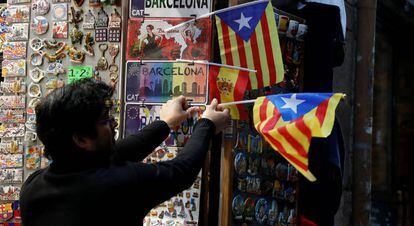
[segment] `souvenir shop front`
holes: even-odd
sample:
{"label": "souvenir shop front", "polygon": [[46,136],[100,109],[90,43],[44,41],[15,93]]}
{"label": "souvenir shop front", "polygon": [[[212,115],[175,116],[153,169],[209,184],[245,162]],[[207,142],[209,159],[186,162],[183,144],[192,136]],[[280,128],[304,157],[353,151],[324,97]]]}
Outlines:
{"label": "souvenir shop front", "polygon": [[[191,187],[150,211],[144,221],[145,225],[300,225],[300,181],[316,180],[308,168],[308,150],[291,146],[305,144],[295,134],[282,128],[279,135],[284,141],[269,139],[269,133],[257,124],[260,120],[255,113],[261,111],[259,102],[275,94],[283,95],[273,97],[298,105],[309,96],[297,94],[303,90],[305,43],[308,27],[304,19],[277,9],[271,2],[263,0],[229,7],[229,3],[209,0],[178,1],[110,0],[105,1],[61,0],[9,0],[7,7],[2,13],[7,25],[3,54],[0,94],[0,225],[19,225],[19,194],[22,183],[34,171],[48,166],[48,160],[42,156],[43,147],[35,132],[35,107],[40,99],[55,89],[83,78],[92,77],[105,81],[115,88],[113,113],[118,121],[117,137],[121,139],[138,131],[155,120],[159,120],[159,112],[161,105],[171,98],[181,95],[187,96],[193,106],[200,106],[200,112],[177,128],[170,135],[144,162],[153,163],[174,158],[191,136],[193,126],[201,114],[204,106],[213,98],[217,98],[231,109],[232,120],[223,136],[215,138],[203,169]],[[320,97],[315,107],[332,99],[338,99],[340,94]],[[331,111],[325,114],[334,117],[336,104]],[[284,119],[282,125],[287,126],[293,119]],[[326,133],[320,133],[319,137],[326,137],[331,133]]]}

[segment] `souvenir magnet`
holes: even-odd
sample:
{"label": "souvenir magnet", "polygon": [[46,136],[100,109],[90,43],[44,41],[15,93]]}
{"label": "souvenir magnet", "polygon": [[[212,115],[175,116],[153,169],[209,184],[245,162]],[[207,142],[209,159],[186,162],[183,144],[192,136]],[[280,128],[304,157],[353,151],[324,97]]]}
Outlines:
{"label": "souvenir magnet", "polygon": [[69,22],[75,24],[77,24],[81,22],[82,21],[83,21],[82,15],[83,13],[83,9],[75,10],[75,8],[73,7],[70,8],[69,18]]}
{"label": "souvenir magnet", "polygon": [[29,22],[30,14],[30,6],[28,5],[15,5],[17,6],[12,6],[6,7],[5,11],[4,11],[3,15],[7,15],[5,18],[7,23],[22,23]]}
{"label": "souvenir magnet", "polygon": [[46,94],[48,94],[54,90],[58,88],[60,88],[64,86],[65,84],[63,80],[56,78],[50,78],[46,81],[45,86],[45,87],[47,90]]}
{"label": "souvenir magnet", "polygon": [[17,78],[11,79],[12,78],[8,79],[4,80],[6,81],[0,82],[0,93],[16,93],[14,94],[22,93],[26,92],[26,85],[25,80],[24,82],[22,78]]}
{"label": "souvenir magnet", "polygon": [[44,46],[43,41],[41,39],[36,37],[36,38],[31,39],[29,43],[32,50],[36,52],[41,50]]}
{"label": "souvenir magnet", "polygon": [[257,135],[256,136],[250,135],[249,134],[248,141],[248,152],[251,153],[258,153],[258,154],[262,153],[262,140],[261,136]]}
{"label": "souvenir magnet", "polygon": [[20,109],[0,109],[0,123],[25,123],[26,119],[25,120],[25,115],[24,110]]}
{"label": "souvenir magnet", "polygon": [[249,164],[247,172],[251,175],[253,176],[258,174],[259,168],[261,162],[261,158],[260,157],[255,155],[251,155],[249,158]]}
{"label": "souvenir magnet", "polygon": [[95,41],[93,37],[92,38],[92,34],[91,32],[87,32],[85,36],[85,40],[84,49],[87,55],[92,56],[94,56],[94,50],[93,46],[95,43]]}
{"label": "souvenir magnet", "polygon": [[255,209],[255,217],[257,222],[261,224],[265,224],[267,222],[268,216],[269,206],[267,200],[263,198],[262,198],[257,201]]}
{"label": "souvenir magnet", "polygon": [[35,97],[37,98],[41,96],[41,88],[39,84],[35,83],[31,83],[28,88],[28,93],[30,97]]}
{"label": "souvenir magnet", "polygon": [[75,25],[72,29],[70,33],[71,43],[74,44],[78,43],[81,44],[82,42],[83,35],[82,31],[79,30],[77,25]]}
{"label": "souvenir magnet", "polygon": [[247,192],[255,194],[260,195],[261,191],[260,189],[261,187],[261,179],[257,177],[247,177],[246,180],[246,190]]}
{"label": "souvenir magnet", "polygon": [[288,29],[286,33],[286,36],[291,38],[295,38],[297,34],[298,30],[299,22],[295,20],[290,20],[289,22]]}
{"label": "souvenir magnet", "polygon": [[44,56],[48,61],[50,63],[55,62],[62,59],[66,57],[66,54],[61,52],[62,53],[55,54],[57,55],[52,55],[48,53],[44,54]]}
{"label": "souvenir magnet", "polygon": [[108,32],[108,41],[111,42],[120,42],[121,40],[121,30],[119,29],[109,29]]}
{"label": "souvenir magnet", "polygon": [[62,3],[58,4],[54,4],[52,7],[52,16],[53,20],[58,21],[66,21],[68,18],[68,5],[65,3]]}
{"label": "souvenir magnet", "polygon": [[108,28],[111,29],[121,29],[121,24],[122,18],[120,14],[119,13],[116,8],[114,8],[114,12],[112,13],[111,14],[110,19],[109,17]]}
{"label": "souvenir magnet", "polygon": [[35,67],[37,68],[32,69],[29,74],[29,75],[33,82],[38,83],[45,77],[44,73],[45,72],[40,69],[41,68]]}
{"label": "souvenir magnet", "polygon": [[244,210],[243,215],[245,220],[248,221],[252,221],[254,216],[255,208],[255,201],[251,198],[249,197],[245,199],[244,206]]}
{"label": "souvenir magnet", "polygon": [[39,51],[40,52],[33,52],[31,56],[30,57],[30,62],[32,66],[41,66],[43,63],[43,52]]}
{"label": "souvenir magnet", "polygon": [[23,181],[23,170],[21,169],[0,169],[0,183],[5,183],[9,184],[16,183],[22,183]]}
{"label": "souvenir magnet", "polygon": [[283,15],[279,15],[279,27],[278,25],[279,33],[282,34],[286,34],[286,32],[288,28],[289,21],[289,17]]}
{"label": "souvenir magnet", "polygon": [[88,13],[85,14],[85,19],[82,25],[82,28],[85,30],[93,30],[95,27],[95,17],[91,10],[89,10]]}
{"label": "souvenir magnet", "polygon": [[26,76],[26,60],[22,59],[23,60],[3,60],[2,65],[2,77],[12,77],[19,76],[17,77]]}
{"label": "souvenir magnet", "polygon": [[296,36],[297,40],[302,41],[303,41],[308,29],[307,25],[303,24],[299,24],[297,34]]}
{"label": "souvenir magnet", "polygon": [[0,168],[15,168],[22,167],[23,165],[23,158],[22,154],[11,154],[3,155],[5,154],[0,154]]}
{"label": "souvenir magnet", "polygon": [[25,128],[24,124],[2,124],[0,127],[0,137],[5,138],[14,138],[23,137],[25,132]]}
{"label": "souvenir magnet", "polygon": [[247,182],[245,178],[237,178],[237,189],[241,191],[242,192],[246,192],[247,184]]}
{"label": "souvenir magnet", "polygon": [[268,221],[269,225],[275,225],[276,221],[277,223],[278,213],[278,205],[276,200],[273,200],[271,206],[271,208],[269,210],[268,217]]}
{"label": "souvenir magnet", "polygon": [[35,14],[36,15],[44,15],[48,13],[50,8],[50,3],[46,0],[33,0],[32,5],[32,10]]}
{"label": "souvenir magnet", "polygon": [[97,67],[98,70],[107,70],[108,68],[108,62],[106,58],[105,57],[105,53],[108,48],[108,45],[106,44],[100,44],[99,47],[99,49],[101,52],[102,53],[100,59],[98,60]]}
{"label": "souvenir magnet", "polygon": [[[82,50],[78,50],[75,46],[73,46],[68,49],[68,54],[71,62],[76,63],[83,63],[83,62],[85,58],[85,54]],[[99,61],[98,62],[99,64]]]}
{"label": "souvenir magnet", "polygon": [[99,12],[98,10],[98,15],[96,19],[96,22],[95,27],[102,27],[107,28],[108,26],[108,22],[109,18],[108,15],[103,8],[102,6]]}
{"label": "souvenir magnet", "polygon": [[241,220],[243,215],[244,209],[244,198],[240,195],[238,195],[233,199],[232,204],[232,208],[234,219],[239,220]]}
{"label": "souvenir magnet", "polygon": [[60,74],[66,73],[65,72],[65,70],[62,63],[58,61],[50,64],[49,64],[46,70],[47,75],[48,74],[52,74],[56,76]]}
{"label": "souvenir magnet", "polygon": [[0,109],[24,109],[25,107],[25,100],[26,100],[25,96],[21,95],[7,96],[2,95],[4,96],[0,96]]}
{"label": "souvenir magnet", "polygon": [[2,47],[3,51],[3,55],[4,59],[9,60],[14,60],[25,59],[26,57],[27,47],[27,43],[25,42],[5,42]]}
{"label": "souvenir magnet", "polygon": [[7,33],[6,34],[6,40],[9,41],[24,41],[28,40],[29,32],[29,24],[27,23],[14,23],[16,24],[11,24],[11,26],[9,28]]}
{"label": "souvenir magnet", "polygon": [[0,154],[22,154],[23,149],[23,146],[21,142],[17,140],[8,140],[10,141],[5,141],[0,143]]}
{"label": "souvenir magnet", "polygon": [[26,131],[24,137],[24,141],[27,143],[35,143],[37,140],[37,133],[36,133],[32,131]]}
{"label": "souvenir magnet", "polygon": [[106,42],[107,40],[107,29],[105,28],[96,28],[95,31],[95,38],[96,42]]}
{"label": "souvenir magnet", "polygon": [[287,165],[283,163],[279,163],[278,165],[277,163],[276,170],[276,177],[278,177],[278,178],[283,180],[287,180],[288,170],[288,169]]}
{"label": "souvenir magnet", "polygon": [[83,5],[84,1],[85,0],[73,0],[75,4],[77,7],[81,7]]}
{"label": "souvenir magnet", "polygon": [[40,103],[40,99],[38,98],[34,98],[30,100],[28,104],[28,107],[31,108],[35,109],[38,104]]}
{"label": "souvenir magnet", "polygon": [[245,154],[241,152],[238,152],[235,157],[234,164],[235,172],[240,176],[245,174],[246,173],[247,165],[247,160]]}
{"label": "souvenir magnet", "polygon": [[3,201],[17,201],[19,200],[20,188],[22,186],[8,185],[0,185],[0,200]]}
{"label": "souvenir magnet", "polygon": [[37,146],[30,146],[26,148],[25,156],[26,168],[26,169],[31,170],[35,170],[39,168],[40,166],[40,148]]}
{"label": "souvenir magnet", "polygon": [[40,35],[44,34],[48,31],[49,25],[48,20],[43,16],[36,16],[33,20],[31,24],[31,29],[35,31],[36,34]]}
{"label": "souvenir magnet", "polygon": [[53,39],[54,40],[44,40],[44,44],[45,48],[50,49],[57,49],[55,54],[58,54],[64,51],[66,46],[66,43],[64,42],[57,42],[57,41]]}

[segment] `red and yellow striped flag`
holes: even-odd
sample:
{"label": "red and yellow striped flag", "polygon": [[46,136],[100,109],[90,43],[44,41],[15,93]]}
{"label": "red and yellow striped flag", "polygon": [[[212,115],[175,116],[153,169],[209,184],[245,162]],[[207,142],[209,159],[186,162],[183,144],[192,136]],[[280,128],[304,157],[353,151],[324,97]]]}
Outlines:
{"label": "red and yellow striped flag", "polygon": [[245,68],[254,68],[258,73],[250,73],[250,83],[251,89],[255,89],[273,85],[283,81],[284,75],[284,70],[278,35],[278,31],[271,2],[265,1],[259,1],[256,3],[249,3],[244,6],[236,8],[220,13],[216,13],[216,22],[218,33],[218,38],[221,55],[221,60],[223,64],[239,66]]}
{"label": "red and yellow striped flag", "polygon": [[326,137],[330,135],[333,126],[335,115],[335,110],[339,102],[344,96],[344,94],[318,93],[300,93],[298,94],[288,94],[274,95],[258,98],[255,103],[253,111],[254,122],[256,130],[263,136],[266,141],[310,181],[315,181],[316,179],[308,169],[308,151],[312,137]]}
{"label": "red and yellow striped flag", "polygon": [[[240,70],[210,65],[209,68],[209,80],[210,100],[216,98],[219,103],[224,103],[243,100],[244,94],[247,88],[249,78],[248,76],[248,72]],[[247,113],[245,107],[242,105],[231,105],[226,108],[229,108],[231,117],[233,119],[247,119]]]}

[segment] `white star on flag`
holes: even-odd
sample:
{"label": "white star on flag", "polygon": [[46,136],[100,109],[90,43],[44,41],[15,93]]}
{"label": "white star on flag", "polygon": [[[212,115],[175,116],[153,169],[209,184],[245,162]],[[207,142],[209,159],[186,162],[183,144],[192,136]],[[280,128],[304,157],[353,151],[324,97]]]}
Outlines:
{"label": "white star on flag", "polygon": [[297,113],[297,109],[298,105],[302,104],[306,100],[296,99],[296,94],[294,94],[289,98],[287,98],[281,97],[285,104],[286,105],[282,106],[282,109],[291,109],[296,115]]}
{"label": "white star on flag", "polygon": [[251,17],[245,17],[243,13],[241,13],[240,19],[233,21],[239,24],[239,31],[245,27],[248,27],[246,28],[251,29],[250,24],[249,26],[249,21],[253,18]]}

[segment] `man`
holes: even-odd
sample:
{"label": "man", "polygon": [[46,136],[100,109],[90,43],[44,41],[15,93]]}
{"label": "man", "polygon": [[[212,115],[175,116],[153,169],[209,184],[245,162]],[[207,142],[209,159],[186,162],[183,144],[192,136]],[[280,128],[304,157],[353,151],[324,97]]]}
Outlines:
{"label": "man", "polygon": [[23,226],[72,226],[141,225],[143,219],[150,209],[191,186],[200,171],[212,137],[223,129],[229,117],[229,110],[220,108],[215,99],[206,109],[202,117],[196,124],[191,138],[175,159],[155,164],[138,163],[156,148],[169,135],[170,129],[179,125],[197,109],[189,108],[184,97],[179,97],[164,104],[160,113],[161,120],[150,124],[138,133],[118,142],[114,141],[114,130],[117,125],[110,113],[110,99],[113,90],[105,84],[94,80],[87,79],[56,90],[47,96],[36,108],[36,122],[38,136],[45,146],[45,155],[52,160],[50,167],[33,173],[23,185],[20,197]]}

